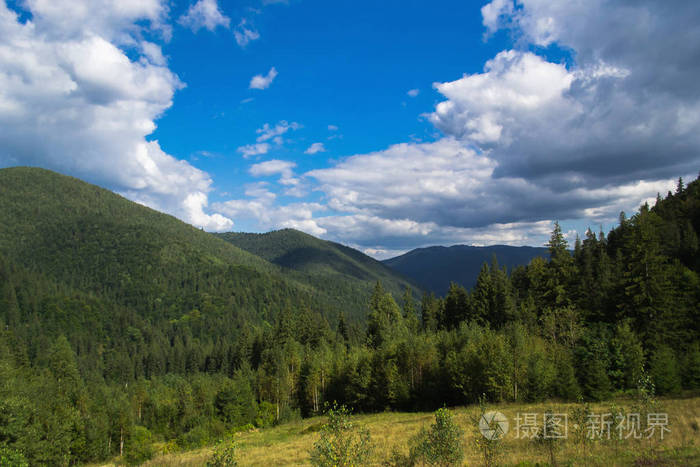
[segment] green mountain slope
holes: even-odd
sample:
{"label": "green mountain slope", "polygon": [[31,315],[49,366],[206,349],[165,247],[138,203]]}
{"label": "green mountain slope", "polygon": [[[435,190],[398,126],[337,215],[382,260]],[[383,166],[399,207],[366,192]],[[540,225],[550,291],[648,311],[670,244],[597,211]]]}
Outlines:
{"label": "green mountain slope", "polygon": [[238,247],[281,267],[301,273],[306,280],[323,288],[347,288],[349,297],[353,295],[351,289],[369,292],[377,281],[381,281],[385,289],[398,296],[407,286],[414,290],[418,288],[412,281],[378,261],[356,250],[340,244],[323,240],[293,229],[285,229],[261,234],[249,233],[223,233],[218,236]]}
{"label": "green mountain slope", "polygon": [[499,265],[508,267],[508,271],[519,265],[527,265],[534,257],[541,256],[547,258],[549,254],[547,248],[523,247],[516,247],[500,245],[481,247],[462,245],[457,245],[449,247],[436,246],[416,249],[399,256],[385,260],[384,264],[406,276],[411,278],[426,289],[434,292],[439,295],[445,295],[449,288],[450,283],[454,282],[471,289],[475,284],[483,263],[490,263],[495,255]]}
{"label": "green mountain slope", "polygon": [[[43,169],[18,167],[0,170],[0,255],[15,267],[40,276],[46,283],[70,292],[89,294],[112,305],[127,307],[140,317],[157,320],[179,318],[193,310],[200,310],[214,303],[220,315],[233,314],[243,322],[249,318],[273,321],[276,313],[285,308],[306,307],[323,314],[333,323],[341,311],[357,322],[364,318],[368,298],[375,280],[387,281],[387,289],[398,295],[407,283],[380,263],[352,249],[316,239],[300,232],[272,233],[268,238],[287,238],[282,244],[288,254],[299,258],[271,262],[266,259],[278,259],[249,247],[239,248],[232,241],[201,231],[170,216],[145,207],[99,187]],[[301,257],[310,256],[289,248],[289,244],[302,245],[316,255],[301,268]]]}
{"label": "green mountain slope", "polygon": [[221,297],[221,292],[230,290],[236,294],[227,298],[228,304],[255,313],[261,311],[262,302],[282,301],[286,298],[262,299],[269,294],[275,295],[277,287],[299,299],[306,288],[281,277],[276,267],[262,259],[167,215],[152,210],[99,187],[45,170],[32,168],[11,168],[0,170],[0,218],[4,219],[0,233],[0,253],[9,260],[62,286],[99,296],[121,305],[133,306],[143,314],[171,316],[197,306],[206,294]]}

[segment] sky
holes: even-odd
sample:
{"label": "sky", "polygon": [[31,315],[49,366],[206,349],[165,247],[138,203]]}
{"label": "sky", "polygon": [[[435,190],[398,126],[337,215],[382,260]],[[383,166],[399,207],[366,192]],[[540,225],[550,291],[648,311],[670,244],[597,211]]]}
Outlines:
{"label": "sky", "polygon": [[475,244],[544,245],[557,220],[571,241],[588,228],[609,230],[623,210],[628,213],[675,188],[678,177],[696,179],[700,166],[700,2],[643,0],[344,1],[302,0],[120,0],[0,0],[0,166],[39,166],[84,179],[209,231],[263,231],[291,227],[357,248],[380,259],[427,245]]}

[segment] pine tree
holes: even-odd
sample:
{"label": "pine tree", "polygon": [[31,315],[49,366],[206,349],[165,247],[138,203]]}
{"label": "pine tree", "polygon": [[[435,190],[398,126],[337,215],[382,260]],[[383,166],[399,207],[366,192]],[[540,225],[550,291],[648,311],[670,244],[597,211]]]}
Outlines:
{"label": "pine tree", "polygon": [[448,329],[458,327],[461,322],[466,321],[470,319],[469,306],[469,297],[465,289],[455,283],[451,283],[447,296],[445,297],[444,308],[444,319],[443,324]]}
{"label": "pine tree", "polygon": [[347,327],[344,314],[343,312],[340,312],[338,320],[338,323],[336,331],[336,338],[342,340],[347,346],[349,342],[349,336]]}

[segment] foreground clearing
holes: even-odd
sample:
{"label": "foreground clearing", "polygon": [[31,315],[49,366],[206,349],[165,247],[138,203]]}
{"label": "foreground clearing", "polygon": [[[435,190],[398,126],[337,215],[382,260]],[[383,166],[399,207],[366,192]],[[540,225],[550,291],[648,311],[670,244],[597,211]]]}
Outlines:
{"label": "foreground clearing", "polygon": [[[659,412],[668,413],[668,432],[661,441],[657,433],[653,439],[619,441],[615,439],[595,440],[585,448],[572,439],[573,421],[568,420],[569,438],[557,443],[556,462],[563,465],[592,466],[636,465],[641,466],[675,466],[700,465],[700,397],[662,400]],[[266,429],[235,434],[239,466],[309,465],[309,451],[319,436],[318,429],[325,421],[325,417],[315,417]],[[408,454],[408,441],[420,431],[421,427],[429,427],[434,420],[433,413],[387,413],[354,416],[355,425],[368,427],[375,445],[374,461],[377,466],[389,458],[394,448]],[[534,441],[515,438],[517,414],[534,413],[540,417],[547,411],[570,414],[576,404],[564,403],[500,404],[491,406],[488,410],[498,410],[507,416],[511,427],[503,440],[499,465],[548,465],[549,456],[544,447]],[[483,465],[482,459],[474,446],[475,430],[473,420],[480,414],[477,406],[454,408],[455,421],[465,430],[465,465]],[[212,453],[211,447],[197,450],[157,456],[146,466],[204,466]],[[593,414],[611,413],[611,401],[591,405]],[[633,401],[616,401],[615,405],[630,413]]]}

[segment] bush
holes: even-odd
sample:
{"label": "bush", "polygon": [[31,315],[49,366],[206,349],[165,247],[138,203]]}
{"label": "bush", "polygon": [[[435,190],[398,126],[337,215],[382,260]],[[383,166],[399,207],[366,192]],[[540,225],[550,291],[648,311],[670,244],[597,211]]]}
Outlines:
{"label": "bush", "polygon": [[206,426],[198,425],[189,431],[180,435],[177,439],[177,444],[184,449],[194,449],[208,445],[212,440],[209,431]]}
{"label": "bush", "polygon": [[255,426],[259,428],[263,428],[268,427],[274,425],[276,418],[276,409],[275,405],[267,401],[263,401],[258,405],[257,410],[257,414],[255,418]]}
{"label": "bush", "polygon": [[454,465],[460,465],[464,455],[464,450],[462,442],[462,438],[464,434],[463,430],[454,422],[452,414],[445,408],[441,408],[435,412],[435,423],[431,425],[430,430],[422,429],[420,433],[412,440],[412,446],[410,452],[410,457],[413,462],[418,461],[422,461],[428,464],[445,466]]}
{"label": "bush", "polygon": [[207,463],[207,467],[232,467],[237,465],[236,456],[236,448],[232,439],[220,441],[215,448],[211,458]]}
{"label": "bush", "polygon": [[128,465],[138,465],[150,459],[154,456],[154,450],[152,444],[152,436],[150,431],[146,428],[142,426],[135,426],[131,432],[126,444],[124,458]]}
{"label": "bush", "polygon": [[373,450],[371,439],[368,431],[356,429],[350,419],[349,410],[344,406],[334,405],[327,413],[328,421],[321,429],[321,437],[314,445],[310,453],[312,465],[320,467],[339,467],[363,465],[367,464]]}

